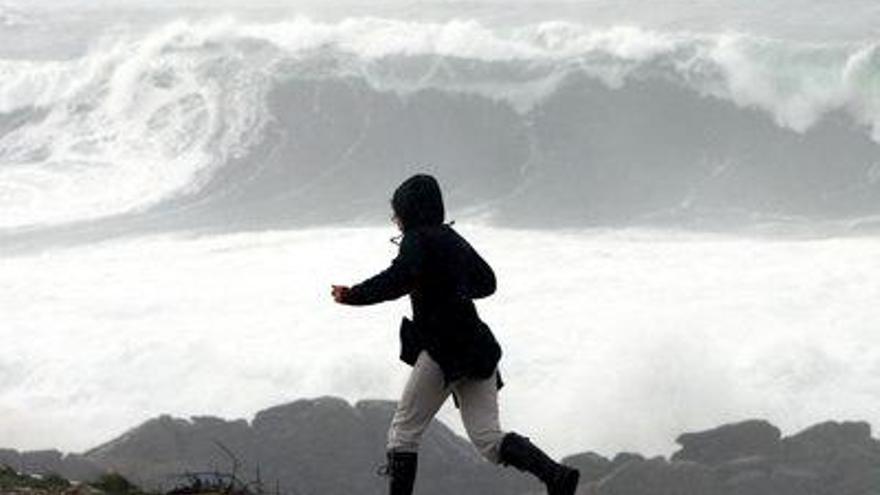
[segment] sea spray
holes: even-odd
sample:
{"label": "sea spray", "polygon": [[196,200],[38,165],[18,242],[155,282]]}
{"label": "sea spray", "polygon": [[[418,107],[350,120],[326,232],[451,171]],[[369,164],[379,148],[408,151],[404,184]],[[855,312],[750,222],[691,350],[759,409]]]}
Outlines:
{"label": "sea spray", "polygon": [[245,223],[292,220],[325,223],[356,217],[358,212],[331,203],[368,204],[376,200],[359,186],[364,176],[379,177],[415,163],[431,164],[459,191],[468,183],[479,186],[464,201],[491,214],[500,222],[534,222],[528,212],[563,211],[557,216],[563,224],[635,224],[664,222],[753,223],[757,221],[852,221],[877,215],[877,193],[870,178],[876,176],[880,111],[876,46],[869,43],[804,43],[728,33],[660,32],[629,26],[595,29],[569,22],[549,22],[511,28],[491,28],[473,20],[413,22],[372,17],[323,22],[299,17],[273,23],[249,23],[228,18],[217,21],[176,21],[145,33],[110,33],[81,58],[65,61],[2,61],[0,69],[0,228],[8,231],[87,222],[148,211],[195,226],[231,217]]}

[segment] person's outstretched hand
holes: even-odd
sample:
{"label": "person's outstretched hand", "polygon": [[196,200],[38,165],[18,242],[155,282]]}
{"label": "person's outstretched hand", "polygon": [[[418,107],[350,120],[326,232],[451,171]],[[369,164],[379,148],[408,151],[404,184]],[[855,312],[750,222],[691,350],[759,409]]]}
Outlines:
{"label": "person's outstretched hand", "polygon": [[332,288],[331,293],[332,296],[337,303],[344,303],[344,299],[347,292],[348,292],[349,288],[348,286],[335,285],[331,285]]}

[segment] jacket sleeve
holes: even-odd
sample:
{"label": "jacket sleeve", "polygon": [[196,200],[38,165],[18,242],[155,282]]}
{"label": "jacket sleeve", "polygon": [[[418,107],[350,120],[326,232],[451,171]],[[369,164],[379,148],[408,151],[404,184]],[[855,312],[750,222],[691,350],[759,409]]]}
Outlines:
{"label": "jacket sleeve", "polygon": [[389,267],[376,275],[350,288],[344,296],[343,303],[351,305],[368,305],[396,299],[412,291],[418,283],[423,270],[423,261],[424,255],[418,239],[413,232],[403,237],[398,254]]}
{"label": "jacket sleeve", "polygon": [[495,292],[496,288],[496,280],[494,272],[488,263],[473,249],[468,265],[466,289],[468,293],[466,295],[472,299],[477,299],[489,296]]}

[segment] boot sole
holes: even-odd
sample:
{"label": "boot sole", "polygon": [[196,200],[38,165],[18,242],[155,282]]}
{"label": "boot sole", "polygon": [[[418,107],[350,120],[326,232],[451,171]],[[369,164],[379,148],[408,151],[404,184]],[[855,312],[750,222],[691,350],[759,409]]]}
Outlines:
{"label": "boot sole", "polygon": [[570,469],[559,483],[559,490],[554,490],[553,495],[575,495],[579,482],[579,471],[575,469]]}

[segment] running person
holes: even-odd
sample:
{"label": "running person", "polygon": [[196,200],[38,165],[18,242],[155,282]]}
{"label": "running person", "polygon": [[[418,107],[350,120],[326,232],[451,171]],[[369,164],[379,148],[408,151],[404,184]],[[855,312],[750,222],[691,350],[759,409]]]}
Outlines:
{"label": "running person", "polygon": [[450,394],[454,396],[469,438],[484,457],[493,463],[512,466],[535,475],[545,484],[550,495],[574,495],[579,479],[578,471],[555,462],[523,436],[500,430],[497,393],[503,384],[496,367],[502,352],[488,326],[479,319],[473,300],[489,296],[495,291],[496,281],[492,269],[468,243],[444,221],[444,208],[439,184],[431,175],[417,174],[404,181],[396,190],[391,201],[393,219],[402,233],[398,255],[384,271],[352,287],[332,285],[332,296],[337,303],[352,305],[368,305],[396,299],[409,293],[412,307],[412,321],[404,317],[401,327],[401,359],[413,367],[392,420],[387,439],[388,473],[390,477],[389,495],[411,495],[415,479],[420,439],[433,418]]}

